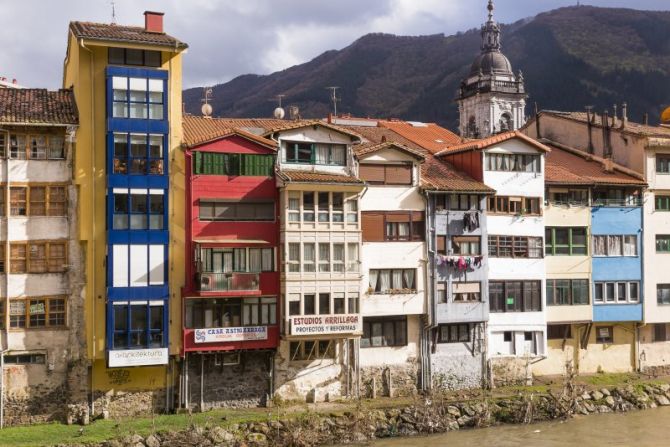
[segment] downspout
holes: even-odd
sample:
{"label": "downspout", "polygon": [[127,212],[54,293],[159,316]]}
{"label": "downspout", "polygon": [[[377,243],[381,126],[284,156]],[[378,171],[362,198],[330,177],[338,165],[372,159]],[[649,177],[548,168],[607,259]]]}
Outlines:
{"label": "downspout", "polygon": [[424,324],[422,336],[422,343],[423,347],[422,351],[422,387],[424,391],[432,389],[431,346],[431,332],[435,328],[436,302],[434,295],[435,285],[434,264],[435,246],[434,242],[436,232],[434,214],[431,199],[431,195],[429,191],[423,189],[423,194],[426,205],[426,221],[428,224],[425,229],[426,247],[426,251],[427,259],[425,263],[424,275],[424,279],[426,294],[426,300],[427,318]]}
{"label": "downspout", "polygon": [[5,339],[4,345],[0,350],[0,429],[4,428],[4,408],[5,392],[4,369],[4,357],[9,348],[9,326],[8,322],[9,314],[9,289],[8,284],[11,259],[8,248],[9,248],[9,198],[10,194],[9,167],[10,159],[7,153],[9,138],[9,131],[2,131],[6,134],[5,142],[6,140],[5,153],[6,157],[5,162],[5,175],[6,183],[4,193],[5,208],[4,213],[5,223],[5,243],[1,245],[5,255],[5,265],[4,278],[5,282],[4,293],[5,312],[2,318],[4,319]]}
{"label": "downspout", "polygon": [[[92,297],[93,317],[91,320],[92,336],[92,356],[89,372],[89,388],[90,396],[89,411],[92,416],[95,410],[93,386],[93,365],[95,361],[97,345],[96,324],[97,309],[96,284],[96,274],[95,270],[96,262],[96,202],[95,198],[96,194],[95,173],[96,175],[95,154],[93,153],[90,164],[91,188],[92,232],[92,258],[93,271],[91,275],[86,278],[90,283],[90,290],[88,295]],[[94,67],[94,58],[92,50],[85,46],[83,39],[79,39],[80,47],[87,51],[90,57],[89,70],[89,77],[91,85],[91,128],[90,145],[91,151],[95,146],[95,108]]]}
{"label": "downspout", "polygon": [[[645,257],[644,231],[645,225],[645,205],[643,200],[641,211],[641,232],[640,239],[641,279],[638,294],[642,296],[640,302],[642,305],[642,323],[637,323],[636,325],[634,345],[634,370],[640,372],[642,369],[640,335],[641,329],[647,325],[644,313],[646,297],[644,292],[645,288],[645,265],[644,261]],[[622,125],[624,125],[626,106],[624,102]],[[644,191],[641,196],[644,197]]]}

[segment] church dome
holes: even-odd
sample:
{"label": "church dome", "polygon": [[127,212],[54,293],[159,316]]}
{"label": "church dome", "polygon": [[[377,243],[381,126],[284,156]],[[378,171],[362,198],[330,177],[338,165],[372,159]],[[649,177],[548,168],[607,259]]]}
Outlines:
{"label": "church dome", "polygon": [[469,76],[476,76],[480,71],[484,74],[508,75],[513,76],[512,65],[505,55],[498,51],[489,51],[478,55],[471,66],[470,72]]}
{"label": "church dome", "polygon": [[670,107],[668,107],[662,112],[660,122],[661,120],[661,124],[670,124]]}

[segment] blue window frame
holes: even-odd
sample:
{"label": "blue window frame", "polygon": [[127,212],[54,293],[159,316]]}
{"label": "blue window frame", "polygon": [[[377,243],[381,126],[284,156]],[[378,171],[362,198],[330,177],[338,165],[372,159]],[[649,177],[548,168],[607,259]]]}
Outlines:
{"label": "blue window frame", "polygon": [[114,188],[113,193],[113,207],[112,230],[163,230],[166,226],[166,219],[165,212],[166,208],[165,199],[166,196],[163,190],[154,190],[132,189],[127,190],[120,188]]}
{"label": "blue window frame", "polygon": [[112,103],[111,118],[122,118],[160,120],[166,120],[164,102],[165,84],[162,79],[155,79],[143,77],[121,76],[113,76],[111,81],[112,85]]}
{"label": "blue window frame", "polygon": [[113,139],[112,170],[113,174],[132,175],[162,175],[166,174],[164,159],[165,136],[158,134],[124,133],[114,132]]}
{"label": "blue window frame", "polygon": [[166,329],[167,313],[167,303],[162,301],[126,301],[112,303],[112,313],[111,329],[112,334],[110,350],[156,348],[167,346],[167,333]]}

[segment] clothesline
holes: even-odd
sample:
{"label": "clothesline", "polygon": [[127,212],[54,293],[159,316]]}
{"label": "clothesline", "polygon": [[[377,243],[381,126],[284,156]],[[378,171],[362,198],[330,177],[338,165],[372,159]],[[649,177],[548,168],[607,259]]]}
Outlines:
{"label": "clothesline", "polygon": [[470,268],[481,267],[483,263],[484,255],[472,256],[447,256],[438,254],[436,257],[438,266],[442,265],[446,265],[449,267],[457,269],[460,271],[464,271]]}

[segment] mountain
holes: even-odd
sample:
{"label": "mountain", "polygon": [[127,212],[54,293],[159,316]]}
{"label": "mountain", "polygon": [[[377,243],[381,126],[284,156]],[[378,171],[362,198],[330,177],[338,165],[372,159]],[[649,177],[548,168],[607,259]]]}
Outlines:
{"label": "mountain", "polygon": [[[285,94],[284,105],[299,105],[302,117],[325,117],[330,110],[328,86],[339,86],[338,113],[349,113],[356,116],[368,116],[436,122],[455,130],[458,125],[458,110],[454,100],[461,81],[467,74],[474,57],[479,53],[480,39],[479,30],[474,29],[452,36],[436,35],[412,37],[370,33],[343,49],[328,51],[308,62],[268,75],[244,75],[214,87],[212,104],[215,116],[242,117],[270,117],[273,109],[270,99],[279,94]],[[585,105],[592,105],[600,112],[624,101],[628,103],[629,119],[640,122],[643,113],[648,112],[652,122],[656,122],[663,107],[670,104],[670,12],[576,6],[557,9],[502,27],[503,51],[515,68],[523,71],[529,96],[527,114],[531,114],[534,102],[542,109],[583,110]],[[202,88],[184,90],[186,112],[199,114]]]}

